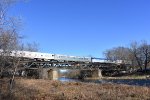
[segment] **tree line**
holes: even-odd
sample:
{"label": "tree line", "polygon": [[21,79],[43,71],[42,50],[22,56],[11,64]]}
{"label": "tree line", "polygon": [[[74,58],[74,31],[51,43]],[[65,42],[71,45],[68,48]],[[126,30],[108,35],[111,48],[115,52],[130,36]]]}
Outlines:
{"label": "tree line", "polygon": [[143,41],[139,42],[134,42],[130,43],[130,45],[128,47],[120,46],[109,49],[104,52],[105,57],[110,60],[112,61],[121,60],[122,60],[122,62],[127,64],[127,63],[129,64],[135,69],[145,70],[146,71],[149,66],[150,62],[150,44],[146,41]]}

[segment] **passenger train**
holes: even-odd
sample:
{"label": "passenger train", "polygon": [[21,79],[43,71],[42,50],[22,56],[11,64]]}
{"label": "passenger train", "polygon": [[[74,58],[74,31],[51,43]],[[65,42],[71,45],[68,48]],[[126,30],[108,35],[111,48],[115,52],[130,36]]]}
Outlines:
{"label": "passenger train", "polygon": [[13,56],[17,55],[18,57],[22,57],[32,59],[38,59],[36,60],[40,59],[45,61],[52,60],[56,60],[63,61],[61,60],[66,61],[74,61],[87,62],[91,62],[91,57],[87,57],[73,56],[63,55],[57,54],[43,53],[37,52],[23,51],[17,51],[15,54],[14,50],[11,54]]}
{"label": "passenger train", "polygon": [[[43,53],[37,52],[23,51],[16,51],[18,52],[12,51],[10,55],[10,56],[14,56],[26,58],[31,59],[39,60],[48,61],[52,60],[65,61],[69,61],[84,62],[110,62],[110,61],[105,59],[99,58],[88,57],[74,56],[63,55],[57,54]],[[1,53],[3,51],[1,50],[0,50]]]}

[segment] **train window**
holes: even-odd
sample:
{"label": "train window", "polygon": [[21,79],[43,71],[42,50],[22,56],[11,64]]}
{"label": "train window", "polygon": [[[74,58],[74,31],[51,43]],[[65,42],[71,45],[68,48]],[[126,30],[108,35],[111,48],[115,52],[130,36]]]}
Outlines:
{"label": "train window", "polygon": [[52,56],[54,56],[53,54]]}

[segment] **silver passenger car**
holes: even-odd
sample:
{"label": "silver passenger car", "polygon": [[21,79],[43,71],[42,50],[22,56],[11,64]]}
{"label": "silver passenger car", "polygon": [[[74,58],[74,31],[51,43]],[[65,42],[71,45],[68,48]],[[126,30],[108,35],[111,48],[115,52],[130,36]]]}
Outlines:
{"label": "silver passenger car", "polygon": [[68,61],[72,61],[85,62],[91,62],[91,58],[89,57],[85,57],[73,56],[63,55],[55,54],[55,55],[54,59],[57,60],[63,60]]}

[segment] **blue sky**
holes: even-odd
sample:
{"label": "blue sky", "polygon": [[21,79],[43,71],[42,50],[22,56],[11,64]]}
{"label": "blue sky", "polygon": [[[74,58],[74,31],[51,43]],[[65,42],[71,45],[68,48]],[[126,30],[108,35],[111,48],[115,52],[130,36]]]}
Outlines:
{"label": "blue sky", "polygon": [[87,56],[91,55],[97,57],[103,57],[103,52],[107,49],[118,46],[129,46],[130,42],[134,41],[138,41],[145,40],[150,43],[150,0],[28,0],[28,2],[23,3],[19,3],[10,10],[10,14],[17,16],[22,16],[23,20],[23,27],[20,33],[26,37],[24,40],[26,42],[31,42],[35,41],[35,42],[39,43],[40,52],[44,52],[60,54],[74,55],[83,56]]}

